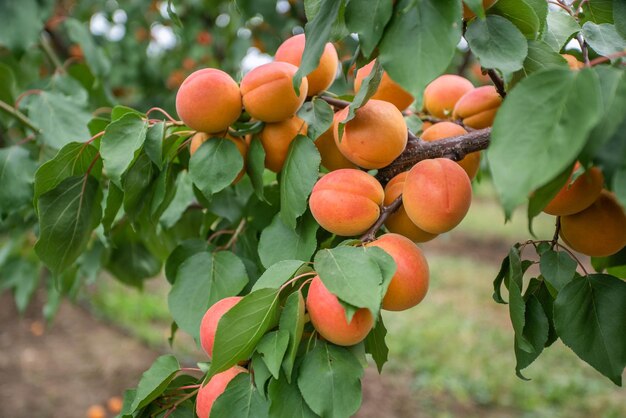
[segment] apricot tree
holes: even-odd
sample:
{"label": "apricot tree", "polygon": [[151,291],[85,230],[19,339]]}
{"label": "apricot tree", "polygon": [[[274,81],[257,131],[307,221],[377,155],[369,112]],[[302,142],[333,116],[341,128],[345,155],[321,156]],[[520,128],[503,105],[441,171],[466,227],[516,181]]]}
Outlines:
{"label": "apricot tree", "polygon": [[[17,70],[41,27],[30,28],[27,38],[15,38],[11,24],[0,26],[0,45],[12,52],[0,65],[0,107],[3,111],[0,156],[0,208],[2,233],[13,230],[0,251],[2,286],[13,289],[20,306],[24,306],[42,274],[48,278],[51,295],[72,295],[102,268],[133,287],[162,271],[171,286],[168,302],[173,321],[171,339],[179,329],[193,336],[210,360],[186,369],[171,355],[160,357],[125,396],[121,417],[350,417],[360,408],[362,375],[369,355],[380,371],[388,358],[382,310],[403,310],[428,302],[429,266],[417,243],[429,241],[459,225],[472,203],[472,181],[479,172],[494,183],[507,220],[521,204],[527,204],[530,236],[533,219],[542,211],[556,216],[554,236],[514,244],[494,281],[494,301],[509,305],[518,377],[557,338],[598,371],[620,386],[626,359],[626,104],[626,8],[622,1],[459,0],[313,0],[290,4],[307,17],[303,33],[286,39],[276,50],[275,60],[242,74],[231,67],[198,69],[179,82],[175,118],[155,103],[145,111],[119,105],[90,114],[86,111],[105,91],[100,83],[111,69],[85,26],[69,19],[65,35],[82,46],[85,73],[60,63],[49,41],[56,36],[49,27],[40,46],[55,68],[45,80],[30,85]],[[12,2],[0,4],[0,16],[42,23],[51,11],[44,1],[25,0],[19,9]],[[240,1],[235,8],[245,25],[260,26],[258,11],[276,3]],[[478,87],[463,76],[469,61],[476,59],[489,85]],[[30,88],[17,96],[17,85]],[[591,256],[592,273],[584,256]]]}

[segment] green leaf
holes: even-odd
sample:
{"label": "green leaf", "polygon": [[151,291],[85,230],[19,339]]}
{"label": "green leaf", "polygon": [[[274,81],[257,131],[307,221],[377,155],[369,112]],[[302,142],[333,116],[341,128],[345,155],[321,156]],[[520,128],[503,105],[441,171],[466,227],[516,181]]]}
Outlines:
{"label": "green leaf", "polygon": [[100,203],[102,191],[97,180],[91,176],[72,176],[64,180],[56,187],[40,196],[38,200],[38,207],[40,230],[39,238],[35,245],[35,250],[40,259],[44,262],[53,273],[58,274],[71,266],[85,249],[93,231],[100,222],[102,212]]}
{"label": "green leaf", "polygon": [[379,373],[382,373],[382,369],[386,361],[387,363],[389,350],[386,344],[385,339],[387,332],[383,322],[382,317],[380,317],[375,326],[366,337],[365,342],[365,349],[367,353],[371,354],[372,358],[376,364]]}
{"label": "green leaf", "polygon": [[351,0],[347,5],[345,13],[346,15],[346,24],[350,32],[359,34],[359,43],[361,50],[366,57],[371,56],[382,36],[385,28],[391,18],[393,11],[393,3],[387,0]]}
{"label": "green leaf", "polygon": [[529,198],[528,209],[529,230],[532,232],[532,222],[533,218],[540,214],[547,205],[558,193],[567,182],[571,175],[573,166],[570,165],[559,175],[545,185],[536,190]]}
{"label": "green leaf", "polygon": [[41,165],[35,174],[34,191],[34,200],[44,193],[54,188],[63,180],[68,177],[85,174],[94,160],[96,160],[90,172],[94,177],[99,178],[102,168],[102,162],[98,155],[98,151],[93,145],[84,143],[72,142],[63,147],[54,158]]}
{"label": "green leaf", "polygon": [[9,288],[13,288],[15,304],[19,312],[23,313],[27,307],[31,298],[38,286],[41,277],[39,263],[35,263],[25,258],[18,257],[12,259],[5,263],[2,263],[2,270],[0,274],[0,291]]}
{"label": "green leaf", "polygon": [[211,138],[203,143],[193,155],[190,160],[189,165],[189,172],[194,184],[200,189],[205,197],[210,198],[213,194],[222,190],[231,184],[235,179],[243,167],[244,161],[239,151],[234,143],[228,139],[220,138]]}
{"label": "green leaf", "polygon": [[464,5],[468,7],[479,19],[485,19],[485,12],[484,5],[482,0],[464,0]]}
{"label": "green leaf", "polygon": [[461,3],[455,0],[402,0],[394,7],[394,14],[382,39],[379,46],[380,53],[379,58],[383,66],[391,78],[415,96],[420,96],[427,84],[445,71],[455,54],[457,45],[461,36]]}
{"label": "green leaf", "polygon": [[355,356],[346,348],[328,344],[322,341],[317,341],[315,348],[306,354],[300,368],[298,379],[298,386],[307,404],[314,412],[320,416],[331,418],[344,418],[352,416],[359,409],[362,399],[360,379],[363,375],[363,368]]}
{"label": "green leaf", "polygon": [[[519,28],[526,38],[532,40],[537,38],[540,31],[545,24],[545,20],[547,13],[547,3],[543,0],[499,0],[493,7],[489,9],[489,13],[498,15],[506,18]],[[539,2],[543,3],[540,6]],[[543,19],[539,16],[542,15]]]}
{"label": "green leaf", "polygon": [[252,139],[247,154],[247,162],[246,167],[247,173],[250,178],[255,193],[259,200],[264,200],[264,186],[263,175],[265,168],[265,151],[261,142],[257,137]]}
{"label": "green leaf", "polygon": [[[491,144],[487,152],[494,183],[508,218],[515,207],[525,201],[531,192],[547,183],[564,171],[566,167],[572,163],[585,144],[589,133],[600,117],[600,103],[598,79],[591,70],[571,71],[567,69],[551,69],[535,73],[523,80],[508,94],[499,111],[492,130]],[[582,113],[586,117],[571,117]]]}
{"label": "green leaf", "polygon": [[174,198],[162,215],[160,221],[166,228],[172,228],[181,218],[189,206],[194,200],[193,185],[190,176],[187,171],[182,171],[179,175],[174,186],[175,192]]}
{"label": "green leaf", "polygon": [[27,149],[19,146],[12,146],[5,148],[0,148],[0,215],[10,213],[17,209],[29,204],[32,200],[33,190],[33,180],[35,175],[36,163],[31,159]]}
{"label": "green leaf", "polygon": [[240,361],[248,359],[265,333],[276,325],[278,321],[279,297],[279,291],[272,289],[260,289],[247,295],[225,314],[219,322],[216,334],[211,367],[207,376],[212,376],[231,367]]}
{"label": "green leaf", "polygon": [[252,383],[248,373],[238,373],[228,384],[224,392],[218,396],[211,409],[210,414],[210,418],[230,418],[234,417],[241,418],[267,418],[269,405]]}
{"label": "green leaf", "polygon": [[168,297],[168,304],[173,318],[179,327],[197,339],[199,335],[199,329],[202,318],[209,307],[223,298],[237,295],[245,286],[248,282],[248,277],[243,263],[233,252],[222,251],[213,253],[197,252],[179,265],[176,278]]}
{"label": "green leaf", "polygon": [[279,323],[279,329],[288,332],[289,336],[289,343],[282,366],[285,375],[288,382],[291,383],[292,374],[301,339],[303,334],[305,322],[305,302],[301,291],[297,291],[289,295],[282,312]]}
{"label": "green leaf", "polygon": [[192,256],[200,252],[206,251],[208,250],[208,246],[205,240],[201,239],[190,239],[184,241],[177,246],[168,257],[166,261],[164,271],[166,278],[170,284],[174,284],[178,270],[178,269],[183,262]]}
{"label": "green leaf", "polygon": [[556,52],[560,52],[570,38],[581,30],[581,28],[577,21],[568,13],[562,10],[550,10],[547,19],[547,29],[542,39]]}
{"label": "green leaf", "polygon": [[102,221],[102,223],[105,233],[109,233],[111,229],[112,225],[115,220],[120,209],[123,203],[124,195],[123,191],[119,188],[113,183],[109,183],[108,193],[106,197],[106,204]]}
{"label": "green leaf", "polygon": [[319,226],[315,221],[310,214],[307,214],[301,218],[295,230],[287,226],[282,220],[279,215],[276,215],[269,226],[262,231],[260,238],[258,250],[261,262],[267,268],[280,261],[287,260],[300,259],[306,261],[310,259],[317,246],[316,233]]}
{"label": "green leaf", "polygon": [[129,414],[144,407],[154,400],[164,391],[180,369],[180,365],[175,357],[171,355],[165,355],[158,358],[146,372],[144,372],[137,387],[135,396],[130,409]]}
{"label": "green leaf", "polygon": [[0,2],[0,44],[17,51],[23,51],[36,42],[43,28],[45,16],[44,11],[37,0],[26,0],[18,2],[12,1],[4,1]]}
{"label": "green leaf", "polygon": [[269,413],[272,418],[317,418],[318,416],[307,405],[295,382],[293,384],[289,381],[281,377],[280,379],[271,381],[269,385],[269,392],[270,406]]}
{"label": "green leaf", "polygon": [[510,261],[508,256],[503,259],[499,272],[493,282],[494,292],[492,296],[495,302],[502,304],[508,304],[502,297],[502,285],[508,275]]}
{"label": "green leaf", "polygon": [[519,30],[519,29],[508,20],[500,16],[494,15],[490,15],[484,20],[475,20],[469,26],[466,32],[465,36],[473,53],[476,55],[482,67],[489,68],[496,68],[503,72],[513,72],[522,68],[523,64],[528,52],[528,46],[523,34]]}
{"label": "green leaf", "polygon": [[563,251],[557,252],[552,250],[548,250],[541,255],[540,262],[540,267],[541,273],[547,282],[558,291],[559,291],[571,281],[574,277],[576,270],[578,264],[569,254]]}
{"label": "green leaf", "polygon": [[7,103],[14,103],[17,93],[17,86],[15,76],[13,70],[7,65],[0,63],[0,100],[1,100]]}
{"label": "green leaf", "polygon": [[569,68],[565,59],[551,48],[548,44],[543,41],[528,41],[528,54],[524,62],[524,66],[521,70],[514,74],[511,84],[515,84],[520,79],[528,76],[533,73],[537,72],[544,69],[555,68]]}
{"label": "green leaf", "polygon": [[509,303],[509,311],[512,323],[515,333],[515,345],[527,353],[533,353],[533,346],[528,342],[523,333],[525,322],[525,302],[522,296],[523,280],[523,271],[522,264],[520,257],[519,249],[513,246],[509,253],[509,271],[508,275]]}
{"label": "green leaf", "polygon": [[163,143],[165,139],[166,127],[165,122],[158,122],[148,128],[144,148],[146,153],[157,167],[162,171],[163,165]]}
{"label": "green leaf", "polygon": [[113,232],[113,237],[114,247],[111,252],[109,259],[105,266],[107,270],[113,274],[120,281],[127,284],[142,289],[144,279],[153,277],[159,274],[161,270],[161,262],[146,246],[137,236],[128,236],[128,231],[131,230],[130,226],[126,226],[126,231],[122,230],[124,233]]}
{"label": "green leaf", "polygon": [[296,260],[282,260],[270,266],[259,278],[255,283],[252,290],[256,290],[266,288],[271,288],[276,289],[281,287],[286,282],[294,276],[294,275],[305,263],[304,261]]}
{"label": "green leaf", "polygon": [[600,24],[596,24],[592,22],[587,22],[583,25],[582,29],[585,40],[594,51],[601,55],[606,56],[622,52],[626,49],[626,39],[618,33],[614,25],[606,23]]}
{"label": "green leaf", "polygon": [[250,366],[254,373],[254,381],[256,386],[259,390],[262,396],[266,397],[266,384],[272,377],[272,375],[264,361],[259,353],[255,352],[252,357],[251,361]]}
{"label": "green leaf", "polygon": [[307,136],[314,141],[331,128],[333,121],[334,113],[332,107],[325,101],[316,97],[314,97],[312,101],[302,106],[298,112],[298,116],[307,123]]}
{"label": "green leaf", "polygon": [[101,141],[100,150],[107,175],[112,182],[121,189],[123,190],[121,178],[136,157],[137,152],[141,147],[145,141],[148,128],[148,122],[141,119],[141,117],[133,113],[129,113],[108,125],[103,136]]}
{"label": "green leaf", "polygon": [[269,370],[276,380],[279,378],[282,363],[289,343],[290,335],[288,331],[279,329],[278,331],[274,331],[267,334],[261,339],[256,348],[257,351],[262,355],[263,359]]}
{"label": "green leaf", "polygon": [[582,21],[591,21],[599,24],[604,23],[613,23],[613,0],[594,0],[592,1],[588,1],[582,4]]}
{"label": "green leaf", "polygon": [[622,168],[614,174],[612,188],[618,200],[621,204],[623,208],[626,208],[626,168]]}
{"label": "green leaf", "polygon": [[543,350],[545,344],[548,339],[549,331],[549,324],[548,319],[539,300],[533,294],[526,300],[525,315],[524,336],[531,345],[534,350],[529,353],[519,347],[516,340],[514,348],[516,357],[516,373],[521,379],[528,380],[522,375],[521,370],[526,368],[536,360]]}
{"label": "green leaf", "polygon": [[154,170],[152,161],[145,153],[141,153],[126,172],[123,176],[122,183],[124,194],[123,203],[124,207],[124,211],[128,216],[132,222],[135,222],[145,206],[149,205],[149,201],[145,198],[149,188],[152,183]]}
{"label": "green leaf", "polygon": [[91,114],[87,112],[73,100],[60,93],[44,91],[29,98],[27,109],[29,117],[41,131],[40,139],[46,145],[58,150],[72,141],[84,142],[91,136],[87,126],[91,119]]}
{"label": "green leaf", "polygon": [[69,37],[71,41],[80,45],[86,61],[90,69],[94,75],[101,77],[107,76],[111,69],[111,63],[105,55],[104,50],[97,45],[87,25],[73,18],[67,18],[64,22]]}
{"label": "green leaf", "polygon": [[618,33],[624,38],[626,38],[626,3],[622,1],[613,1],[613,18],[615,27]]}
{"label": "green leaf", "polygon": [[297,219],[307,210],[307,200],[318,177],[321,158],[319,153],[316,147],[310,139],[301,135],[297,135],[290,145],[284,166],[281,172],[280,190],[281,204],[280,217],[287,226],[291,228],[296,228],[297,224]]}
{"label": "green leaf", "polygon": [[621,386],[624,367],[626,363],[626,308],[626,282],[615,277],[603,274],[593,274],[587,276],[574,279],[560,291],[554,305],[554,321],[556,329],[561,340],[575,352],[578,356],[616,384]]}

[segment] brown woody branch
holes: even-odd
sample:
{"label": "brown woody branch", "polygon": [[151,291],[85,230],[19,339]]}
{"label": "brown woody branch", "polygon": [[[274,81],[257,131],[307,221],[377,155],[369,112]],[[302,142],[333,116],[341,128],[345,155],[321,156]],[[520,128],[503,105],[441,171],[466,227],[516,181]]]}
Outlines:
{"label": "brown woody branch", "polygon": [[375,223],[370,227],[360,239],[362,242],[366,243],[375,240],[375,235],[377,231],[381,228],[391,214],[398,210],[402,205],[402,195],[399,195],[391,204],[382,208],[379,217]]}
{"label": "brown woody branch", "polygon": [[506,92],[504,82],[497,73],[494,69],[488,69],[487,72],[488,75],[494,84],[495,87],[498,93],[503,99],[505,98],[507,93]]}

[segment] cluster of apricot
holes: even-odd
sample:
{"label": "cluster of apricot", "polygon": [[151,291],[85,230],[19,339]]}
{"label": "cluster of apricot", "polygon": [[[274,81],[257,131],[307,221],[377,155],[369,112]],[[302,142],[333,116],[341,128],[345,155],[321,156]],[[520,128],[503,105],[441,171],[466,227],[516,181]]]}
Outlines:
{"label": "cluster of apricot", "polygon": [[548,204],[544,209],[545,213],[560,217],[560,236],[567,245],[574,250],[586,255],[598,257],[608,256],[616,253],[626,246],[626,215],[622,207],[611,192],[604,189],[604,177],[602,171],[596,167],[590,167],[572,181],[572,177],[582,168],[577,162],[567,183]]}

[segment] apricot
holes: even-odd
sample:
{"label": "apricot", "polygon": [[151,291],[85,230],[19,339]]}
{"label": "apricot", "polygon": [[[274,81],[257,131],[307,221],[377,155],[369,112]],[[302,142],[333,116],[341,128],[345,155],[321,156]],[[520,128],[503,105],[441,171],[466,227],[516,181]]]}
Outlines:
{"label": "apricot", "polygon": [[112,396],[114,397],[109,398],[107,402],[107,408],[111,413],[115,414],[119,414],[119,413],[122,409],[123,405],[123,401],[121,397],[117,396]]}
{"label": "apricot", "polygon": [[[464,3],[463,4],[463,18],[466,20],[472,19],[476,16],[474,12]],[[483,0],[483,7],[486,11],[490,7],[497,2],[497,0]]]}
{"label": "apricot", "polygon": [[375,223],[380,213],[380,207],[384,198],[384,192],[382,187],[374,177],[365,172],[355,169],[339,169],[323,176],[314,186],[309,201],[309,205],[312,213],[317,222],[326,230],[340,236],[353,236],[364,232]]}
{"label": "apricot", "polygon": [[380,247],[389,254],[395,261],[397,268],[383,299],[382,308],[391,311],[402,311],[415,306],[423,300],[428,290],[429,278],[429,269],[427,261],[419,247],[409,239],[401,235],[390,233],[381,236],[376,240],[366,245]]}
{"label": "apricot", "polygon": [[228,134],[223,136],[215,135],[211,135],[201,132],[197,132],[192,138],[190,144],[190,155],[193,155],[202,144],[208,140],[215,138],[222,137],[230,141],[235,144],[241,155],[244,160],[244,166],[234,181],[234,183],[238,182],[242,178],[245,173],[245,167],[248,145],[244,139],[235,137]]}
{"label": "apricot", "polygon": [[[592,167],[579,176],[572,184],[571,180],[571,176],[563,187],[549,203],[544,209],[544,212],[556,216],[563,216],[575,214],[591,206],[601,194],[604,183],[604,177],[602,171],[596,167]],[[572,174],[573,175],[579,168],[581,164],[577,163],[574,168]]]}
{"label": "apricot", "polygon": [[288,150],[291,143],[298,134],[306,135],[307,131],[307,126],[305,122],[296,115],[283,121],[275,123],[269,123],[265,125],[259,136],[264,149],[266,153],[265,160],[265,166],[272,171],[276,172],[280,172],[287,157]]}
{"label": "apricot", "polygon": [[209,357],[212,357],[213,348],[215,340],[215,336],[219,321],[225,313],[238,303],[243,297],[234,296],[222,299],[214,304],[207,310],[202,319],[200,327],[200,341],[203,349]]}
{"label": "apricot", "polygon": [[476,129],[482,129],[492,126],[497,112],[502,102],[502,98],[498,93],[494,86],[483,86],[471,90],[461,97],[461,98],[456,104],[453,111],[453,119],[462,121],[464,125]]}
{"label": "apricot", "polygon": [[361,167],[369,169],[375,169],[387,166],[402,153],[406,146],[407,140],[407,126],[401,112],[392,104],[381,100],[369,100],[366,104],[356,111],[355,117],[344,126],[343,135],[340,142],[338,130],[339,123],[346,119],[349,110],[345,107],[334,115],[333,130],[335,141],[339,150],[348,160]]}
{"label": "apricot", "polygon": [[176,97],[176,110],[183,122],[193,130],[211,133],[224,131],[240,116],[242,109],[242,101],[239,86],[228,74],[220,70],[212,68],[207,68],[196,71],[187,77],[179,88]]}
{"label": "apricot", "polygon": [[313,326],[321,336],[332,343],[343,346],[349,346],[354,345],[362,341],[373,327],[374,321],[372,314],[368,309],[362,308],[358,309],[354,314],[350,322],[347,321],[346,312],[336,296],[331,293],[324,285],[319,276],[315,276],[310,285],[306,302],[306,306]]}
{"label": "apricot", "polygon": [[[414,98],[410,93],[405,90],[398,84],[390,78],[387,72],[383,72],[381,81],[375,93],[371,98],[373,99],[386,101],[391,103],[397,107],[401,111],[406,109],[413,103]],[[355,92],[359,91],[363,81],[371,72],[375,62],[373,61],[358,70],[356,74],[354,84]]]}
{"label": "apricot", "polygon": [[104,408],[102,406],[98,405],[93,405],[88,408],[87,413],[87,418],[106,418],[106,412]]}
{"label": "apricot", "polygon": [[446,118],[450,116],[456,104],[462,96],[474,88],[471,82],[463,77],[457,75],[445,74],[432,81],[426,88],[424,92],[424,108],[432,115],[439,118]]}
{"label": "apricot", "polygon": [[[331,86],[336,77],[339,62],[337,51],[332,43],[326,43],[326,44],[318,65],[312,72],[307,75],[308,85],[308,96],[314,96],[327,89]],[[289,63],[299,67],[300,65],[305,46],[305,34],[299,34],[286,40],[280,45],[275,54],[275,61]]]}
{"label": "apricot", "polygon": [[580,61],[574,56],[570,54],[561,54],[561,55],[567,62],[570,69],[574,70],[578,70],[584,68],[584,63]]}
{"label": "apricot", "polygon": [[[462,135],[468,132],[460,125],[450,122],[445,121],[434,124],[422,133],[421,138],[426,141],[434,141],[446,138]],[[461,160],[457,162],[465,171],[470,179],[471,180],[475,178],[480,166],[480,152],[475,152],[467,155]]]}
{"label": "apricot", "polygon": [[299,89],[299,95],[297,95],[293,86],[293,78],[297,70],[297,66],[284,62],[272,62],[253,69],[244,76],[241,82],[241,90],[244,106],[248,113],[254,118],[264,122],[279,122],[285,120],[294,115],[301,106],[307,96],[308,88],[307,78],[303,76]]}
{"label": "apricot", "polygon": [[356,168],[356,166],[343,155],[339,150],[335,142],[332,127],[315,140],[315,144],[321,156],[321,164],[330,171],[345,168]]}
{"label": "apricot", "polygon": [[561,217],[561,224],[560,235],[568,246],[574,250],[587,255],[597,257],[609,256],[618,252],[626,245],[626,215],[622,207],[611,192],[603,190],[598,198],[592,205],[580,212],[574,214]]}
{"label": "apricot", "polygon": [[465,171],[457,164],[451,160],[442,158],[419,161],[409,172],[404,183],[403,196],[403,205],[409,217],[419,228],[434,234],[444,233],[452,229],[462,221],[470,207],[472,194],[471,183]]}
{"label": "apricot", "polygon": [[[400,208],[388,217],[385,223],[386,228],[391,232],[400,234],[416,242],[426,242],[434,239],[438,235],[426,232],[415,225],[408,216],[402,204]],[[385,207],[389,205],[403,192],[404,184],[408,171],[397,175],[386,184],[384,191],[385,193],[384,202]]]}
{"label": "apricot", "polygon": [[240,373],[248,373],[247,369],[237,366],[233,366],[233,367],[215,375],[203,386],[201,386],[198,392],[196,402],[196,413],[199,418],[209,418],[212,407],[217,398],[225,391],[228,384]]}

